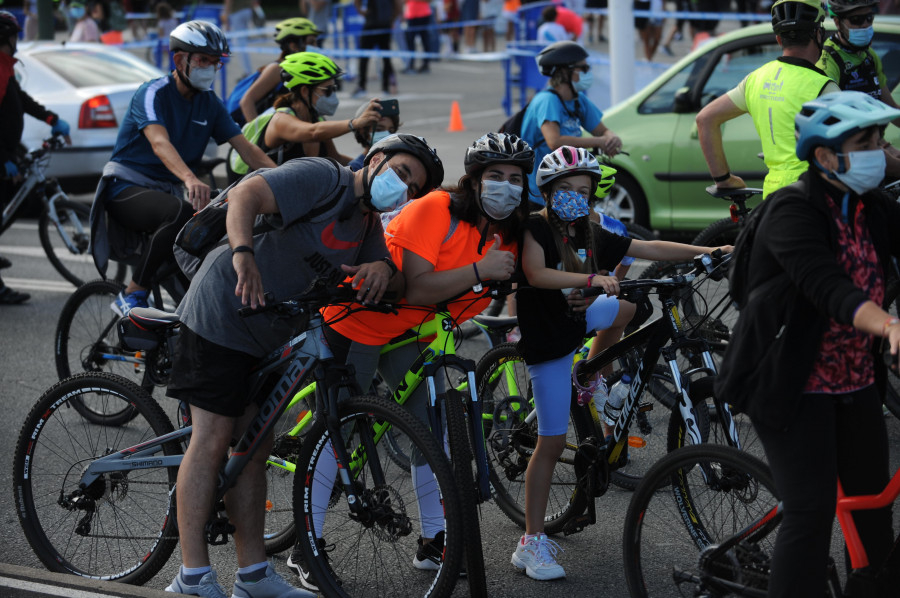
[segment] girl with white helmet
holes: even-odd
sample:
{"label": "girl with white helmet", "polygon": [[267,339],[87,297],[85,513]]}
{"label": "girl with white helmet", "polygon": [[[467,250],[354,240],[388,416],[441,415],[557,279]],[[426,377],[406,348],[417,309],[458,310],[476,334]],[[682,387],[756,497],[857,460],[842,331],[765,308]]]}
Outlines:
{"label": "girl with white helmet", "polygon": [[[652,260],[680,260],[717,249],[663,241],[638,241],[610,233],[589,219],[589,199],[599,186],[608,187],[610,170],[603,173],[596,159],[586,149],[563,146],[543,158],[537,170],[536,181],[545,204],[544,209],[531,215],[525,227],[521,262],[528,285],[518,290],[518,315],[522,338],[519,345],[531,376],[538,419],[538,442],[526,473],[526,533],[519,541],[511,559],[512,564],[534,579],[546,580],[564,577],[565,573],[554,557],[559,547],[542,532],[554,466],[563,450],[568,426],[573,355],[586,336],[596,330],[603,331],[592,349],[593,354],[617,341],[635,311],[635,305],[617,299],[619,280],[607,274],[626,256]],[[606,292],[587,306],[579,290],[585,287],[602,287]],[[600,399],[605,403],[605,387],[601,378],[593,384]],[[720,248],[730,252],[731,246]]]}

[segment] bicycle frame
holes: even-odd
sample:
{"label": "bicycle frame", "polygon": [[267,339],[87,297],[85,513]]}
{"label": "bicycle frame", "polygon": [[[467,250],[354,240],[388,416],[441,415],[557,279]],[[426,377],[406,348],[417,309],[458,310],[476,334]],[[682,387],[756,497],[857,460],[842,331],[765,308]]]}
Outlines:
{"label": "bicycle frame", "polygon": [[[284,372],[259,408],[258,412],[233,450],[219,477],[216,494],[217,500],[222,498],[259,447],[260,441],[266,437],[288,406],[295,388],[307,373],[322,362],[333,357],[321,332],[322,318],[317,312],[311,317],[308,329],[294,337],[262,360],[253,375],[251,383],[251,394],[257,392],[269,373],[286,365]],[[117,471],[179,466],[184,455],[159,455],[165,444],[189,437],[192,432],[192,425],[179,430],[94,460],[88,466],[81,478],[79,489],[88,488],[101,474]],[[340,378],[335,385],[325,383],[324,388],[328,388],[329,402],[336,399],[336,388],[355,384],[348,375],[349,368],[335,365],[329,369],[336,372]],[[355,491],[346,479],[345,488],[350,496]],[[343,452],[343,447],[335,446],[338,453]],[[347,462],[347,457],[343,454],[343,462]],[[322,377],[317,370],[317,377]]]}
{"label": "bicycle frame", "polygon": [[[481,403],[478,399],[474,377],[475,364],[470,360],[459,359],[456,354],[455,337],[453,333],[456,323],[445,306],[440,306],[434,317],[383,346],[380,352],[382,355],[429,337],[434,337],[410,366],[403,379],[391,395],[391,400],[403,406],[423,382],[427,384],[429,395],[429,423],[436,434],[442,435],[443,428],[441,424],[434,377],[441,368],[453,368],[465,373],[467,379],[455,388],[461,390],[471,389],[470,394],[472,398],[470,423],[473,438],[484,438]],[[479,489],[483,501],[490,497],[490,486],[485,445],[483,441],[475,443]],[[314,414],[310,411],[302,412],[296,425],[288,432],[287,436],[297,436],[307,426],[311,424]],[[315,393],[316,383],[311,383],[294,395],[286,409]],[[267,464],[295,473],[295,464],[276,457],[268,460]],[[376,443],[388,431],[389,427],[376,424],[374,431]],[[355,453],[349,459],[352,471],[359,465],[361,456]]]}

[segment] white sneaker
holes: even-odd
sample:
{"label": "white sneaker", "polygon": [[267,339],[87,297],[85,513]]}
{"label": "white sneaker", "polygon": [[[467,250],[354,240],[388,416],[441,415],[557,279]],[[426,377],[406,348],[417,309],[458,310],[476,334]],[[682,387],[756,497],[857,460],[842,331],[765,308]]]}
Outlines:
{"label": "white sneaker", "polygon": [[558,551],[562,550],[556,542],[551,540],[544,534],[539,534],[527,542],[524,542],[524,536],[520,540],[511,558],[511,563],[519,569],[524,569],[529,578],[539,580],[551,580],[565,577],[565,570],[555,561],[555,556]]}

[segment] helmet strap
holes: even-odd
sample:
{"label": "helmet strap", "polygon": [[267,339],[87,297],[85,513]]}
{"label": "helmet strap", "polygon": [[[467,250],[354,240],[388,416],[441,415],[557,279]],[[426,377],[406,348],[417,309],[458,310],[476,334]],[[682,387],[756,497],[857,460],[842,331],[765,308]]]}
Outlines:
{"label": "helmet strap", "polygon": [[481,230],[480,238],[477,250],[477,252],[480,256],[487,241],[489,229],[491,224],[491,218],[486,218],[485,222]]}
{"label": "helmet strap", "polygon": [[375,212],[375,208],[371,200],[371,180],[378,176],[381,171],[386,165],[391,156],[385,153],[384,156],[380,163],[376,167],[371,179],[368,177],[370,168],[368,164],[364,167],[363,178],[363,195],[361,199],[366,207]]}

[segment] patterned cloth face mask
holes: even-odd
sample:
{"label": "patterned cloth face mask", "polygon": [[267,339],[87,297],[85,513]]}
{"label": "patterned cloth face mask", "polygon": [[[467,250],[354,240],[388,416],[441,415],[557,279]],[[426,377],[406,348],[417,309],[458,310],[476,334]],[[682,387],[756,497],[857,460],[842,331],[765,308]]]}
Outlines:
{"label": "patterned cloth face mask", "polygon": [[552,197],[552,208],[562,221],[571,222],[580,217],[587,216],[589,212],[587,197],[574,191],[557,190]]}

